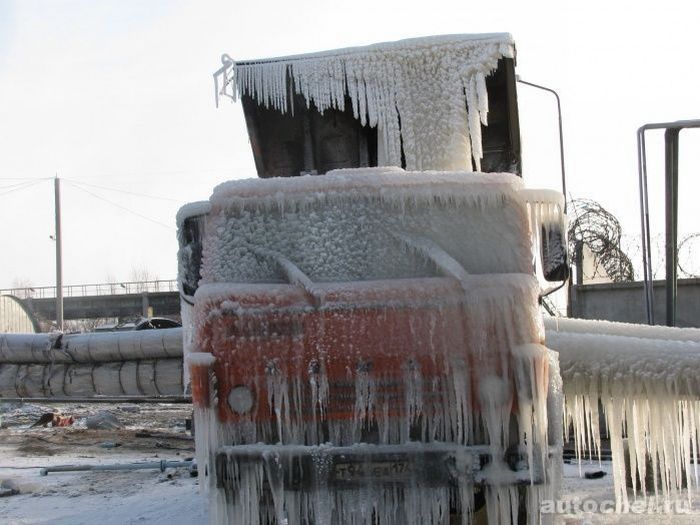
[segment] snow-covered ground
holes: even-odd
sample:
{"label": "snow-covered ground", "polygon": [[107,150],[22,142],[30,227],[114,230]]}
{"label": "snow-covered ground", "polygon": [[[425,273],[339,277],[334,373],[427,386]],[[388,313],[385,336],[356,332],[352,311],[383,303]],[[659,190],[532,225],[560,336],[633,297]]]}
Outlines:
{"label": "snow-covered ground", "polygon": [[[0,413],[4,428],[0,429],[0,488],[17,490],[19,494],[0,497],[0,524],[98,524],[102,525],[142,523],[167,525],[206,523],[208,518],[204,498],[200,495],[197,478],[191,477],[187,469],[82,472],[50,473],[46,476],[40,476],[39,467],[72,464],[118,464],[165,460],[182,461],[194,456],[194,445],[183,425],[191,410],[188,405],[139,405],[118,406],[94,405],[40,407],[33,405],[7,407]],[[27,428],[39,415],[54,408],[76,417],[75,426],[62,428]],[[125,424],[120,430],[90,430],[85,427],[85,418],[100,411],[109,411]],[[149,433],[152,437],[138,437]]]}
{"label": "snow-covered ground", "polygon": [[[29,405],[0,408],[4,428],[0,429],[0,488],[16,488],[20,493],[0,498],[0,521],[3,525],[26,524],[104,525],[141,524],[171,525],[207,523],[207,504],[200,492],[197,478],[190,477],[188,469],[149,470],[98,472],[51,473],[41,477],[38,467],[68,464],[108,464],[165,460],[182,461],[192,456],[194,446],[183,426],[184,419],[190,416],[190,407],[186,405],[132,405],[124,406],[84,404],[76,406],[44,407]],[[611,462],[585,461],[580,472],[604,471],[606,475],[598,479],[586,479],[579,476],[579,466],[574,463],[565,463],[561,498],[558,510],[570,510],[558,515],[558,521],[569,525],[580,524],[645,523],[694,524],[700,522],[700,498],[689,504],[685,492],[671,502],[682,512],[660,513],[640,499],[628,513],[615,513]],[[28,428],[40,414],[53,408],[77,417],[76,425],[64,428]],[[85,417],[106,409],[125,424],[120,430],[90,430],[85,427]],[[137,437],[148,433],[154,437]],[[108,448],[117,442],[120,446]]]}
{"label": "snow-covered ground", "polygon": [[[630,491],[630,509],[619,513],[615,511],[615,500],[612,473],[612,465],[610,461],[590,461],[584,460],[580,469],[576,462],[564,463],[562,488],[557,511],[564,511],[557,514],[558,522],[568,525],[583,524],[667,524],[700,524],[700,499],[696,498],[689,503],[686,491],[670,499],[668,512],[660,511],[653,498],[639,498],[635,501]],[[601,471],[606,475],[597,479],[586,479],[583,475],[587,472],[591,473]],[[659,500],[659,504],[663,506],[663,500]]]}

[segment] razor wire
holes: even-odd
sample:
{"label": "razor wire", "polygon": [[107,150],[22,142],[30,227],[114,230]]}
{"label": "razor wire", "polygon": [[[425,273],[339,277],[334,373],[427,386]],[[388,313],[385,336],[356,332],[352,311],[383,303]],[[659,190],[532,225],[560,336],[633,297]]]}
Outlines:
{"label": "razor wire", "polygon": [[606,275],[614,282],[634,281],[634,269],[631,260],[621,248],[622,230],[619,222],[616,217],[605,209],[598,202],[588,199],[575,199],[571,201],[569,209],[572,216],[568,230],[569,248],[574,257],[580,257],[580,246],[586,246],[593,255],[594,275]]}

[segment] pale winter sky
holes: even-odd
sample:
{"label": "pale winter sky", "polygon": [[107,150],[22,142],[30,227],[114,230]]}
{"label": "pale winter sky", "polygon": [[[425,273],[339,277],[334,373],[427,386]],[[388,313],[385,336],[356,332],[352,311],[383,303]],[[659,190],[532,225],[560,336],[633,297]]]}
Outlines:
{"label": "pale winter sky", "polygon": [[[700,117],[700,71],[695,65],[698,49],[696,29],[700,8],[688,1],[586,2],[509,2],[402,2],[305,0],[280,2],[85,0],[0,0],[0,288],[26,282],[37,286],[54,284],[53,189],[51,180],[28,182],[57,175],[63,179],[64,283],[72,284],[131,279],[136,270],[146,269],[151,276],[164,279],[176,276],[175,212],[184,203],[208,198],[214,185],[229,179],[256,176],[240,106],[226,103],[218,111],[214,106],[212,76],[223,52],[240,59],[291,54],[434,34],[496,32],[512,32],[518,49],[518,72],[521,78],[558,89],[563,101],[568,180],[571,196],[594,198],[619,217],[627,233],[639,234],[635,130],[643,123]],[[519,91],[525,179],[529,186],[560,187],[555,105],[551,96],[521,85]],[[696,199],[700,192],[700,131],[687,131],[681,138],[681,234],[700,231]],[[662,133],[656,133],[649,142],[654,230],[662,229]]]}

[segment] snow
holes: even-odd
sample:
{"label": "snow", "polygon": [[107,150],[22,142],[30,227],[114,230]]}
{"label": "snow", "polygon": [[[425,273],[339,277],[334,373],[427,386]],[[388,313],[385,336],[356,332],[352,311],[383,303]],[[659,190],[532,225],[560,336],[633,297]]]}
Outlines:
{"label": "snow", "polygon": [[[176,477],[173,481],[164,481],[157,471],[148,471],[133,473],[61,474],[45,481],[36,479],[38,475],[35,471],[18,479],[13,477],[20,487],[42,487],[28,494],[4,498],[2,523],[13,524],[92,525],[98,523],[102,525],[121,525],[143,523],[151,525],[182,525],[207,522],[207,511],[194,480]],[[0,477],[4,477],[12,471],[0,469]],[[70,458],[56,458],[64,461]]]}
{"label": "snow", "polygon": [[[626,478],[631,474],[633,494],[643,496],[650,494],[668,499],[672,493],[683,490],[690,500],[692,488],[698,485],[698,474],[695,466],[700,432],[700,382],[696,373],[700,368],[700,342],[696,341],[700,330],[648,327],[591,321],[567,320],[548,320],[547,345],[559,352],[565,397],[565,430],[572,423],[578,458],[586,451],[592,454],[600,451],[601,442],[598,406],[602,403],[611,445],[616,506],[618,510],[628,507],[630,502],[626,488]],[[625,454],[629,454],[629,465],[625,461]],[[631,337],[635,333],[641,337]]]}
{"label": "snow", "polygon": [[[225,471],[240,490],[224,491],[215,485],[214,456],[226,445],[256,445],[351,446],[367,439],[385,445],[418,442],[487,445],[492,457],[486,494],[489,516],[498,521],[519,512],[518,490],[504,481],[507,468],[501,458],[510,445],[519,445],[532,463],[531,475],[541,471],[548,484],[524,488],[534,520],[540,500],[553,493],[557,477],[557,452],[550,458],[550,446],[561,446],[560,425],[550,423],[547,411],[561,399],[555,356],[542,345],[544,331],[537,309],[539,286],[532,274],[531,216],[540,222],[560,219],[559,211],[528,202],[520,180],[514,175],[407,171],[381,168],[336,171],[321,177],[232,181],[215,188],[205,226],[202,279],[194,298],[197,349],[215,355],[214,380],[198,360],[192,367],[198,461],[210,465],[206,483],[213,522],[257,522],[263,516],[294,519],[306,517],[316,522],[369,523],[374,511],[382,522],[436,523],[443,519],[455,491],[449,487],[399,486],[391,488],[330,491],[324,483],[294,491],[281,482],[273,454],[266,461],[249,463],[230,457]],[[247,387],[256,399],[249,413],[232,415],[226,403],[230,388]],[[470,480],[460,478],[458,499],[468,520],[474,489]],[[406,383],[399,394],[393,385]]]}
{"label": "snow", "polygon": [[[128,405],[82,404],[38,406],[0,403],[0,412],[4,423],[0,431],[0,488],[14,488],[19,494],[0,498],[1,522],[5,524],[112,525],[145,523],[156,525],[182,525],[207,522],[208,516],[204,498],[200,494],[198,478],[192,478],[186,469],[119,471],[50,473],[46,476],[40,476],[40,467],[73,464],[95,464],[100,465],[150,462],[163,460],[182,461],[192,453],[192,443],[181,425],[192,409],[185,405]],[[56,428],[29,428],[29,424],[42,414],[53,409],[76,416],[74,427]],[[93,414],[106,408],[126,426],[120,430],[92,430],[85,427],[85,420]],[[154,433],[155,438],[136,437],[137,432]]]}
{"label": "snow", "polygon": [[407,168],[414,170],[464,170],[474,168],[479,172],[482,155],[481,126],[488,124],[488,100],[485,79],[497,66],[498,60],[504,57],[513,58],[516,50],[509,34],[485,34],[481,35],[451,35],[412,39],[312,54],[270,59],[234,62],[226,58],[217,83],[223,86],[222,93],[235,99],[243,95],[249,95],[263,107],[294,113],[291,90],[303,96],[308,106],[314,105],[321,113],[330,108],[344,109],[346,94],[350,99],[354,116],[364,125],[377,126],[379,133],[379,165],[401,166],[402,143]]}

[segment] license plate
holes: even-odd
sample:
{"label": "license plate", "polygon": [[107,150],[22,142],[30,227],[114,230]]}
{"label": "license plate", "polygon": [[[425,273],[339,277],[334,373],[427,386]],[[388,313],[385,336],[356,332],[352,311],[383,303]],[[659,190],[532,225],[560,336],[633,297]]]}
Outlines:
{"label": "license plate", "polygon": [[336,463],[334,466],[334,475],[336,481],[355,481],[370,478],[379,481],[387,481],[400,479],[411,475],[411,464],[407,461],[395,460],[397,461],[388,461],[352,462]]}

